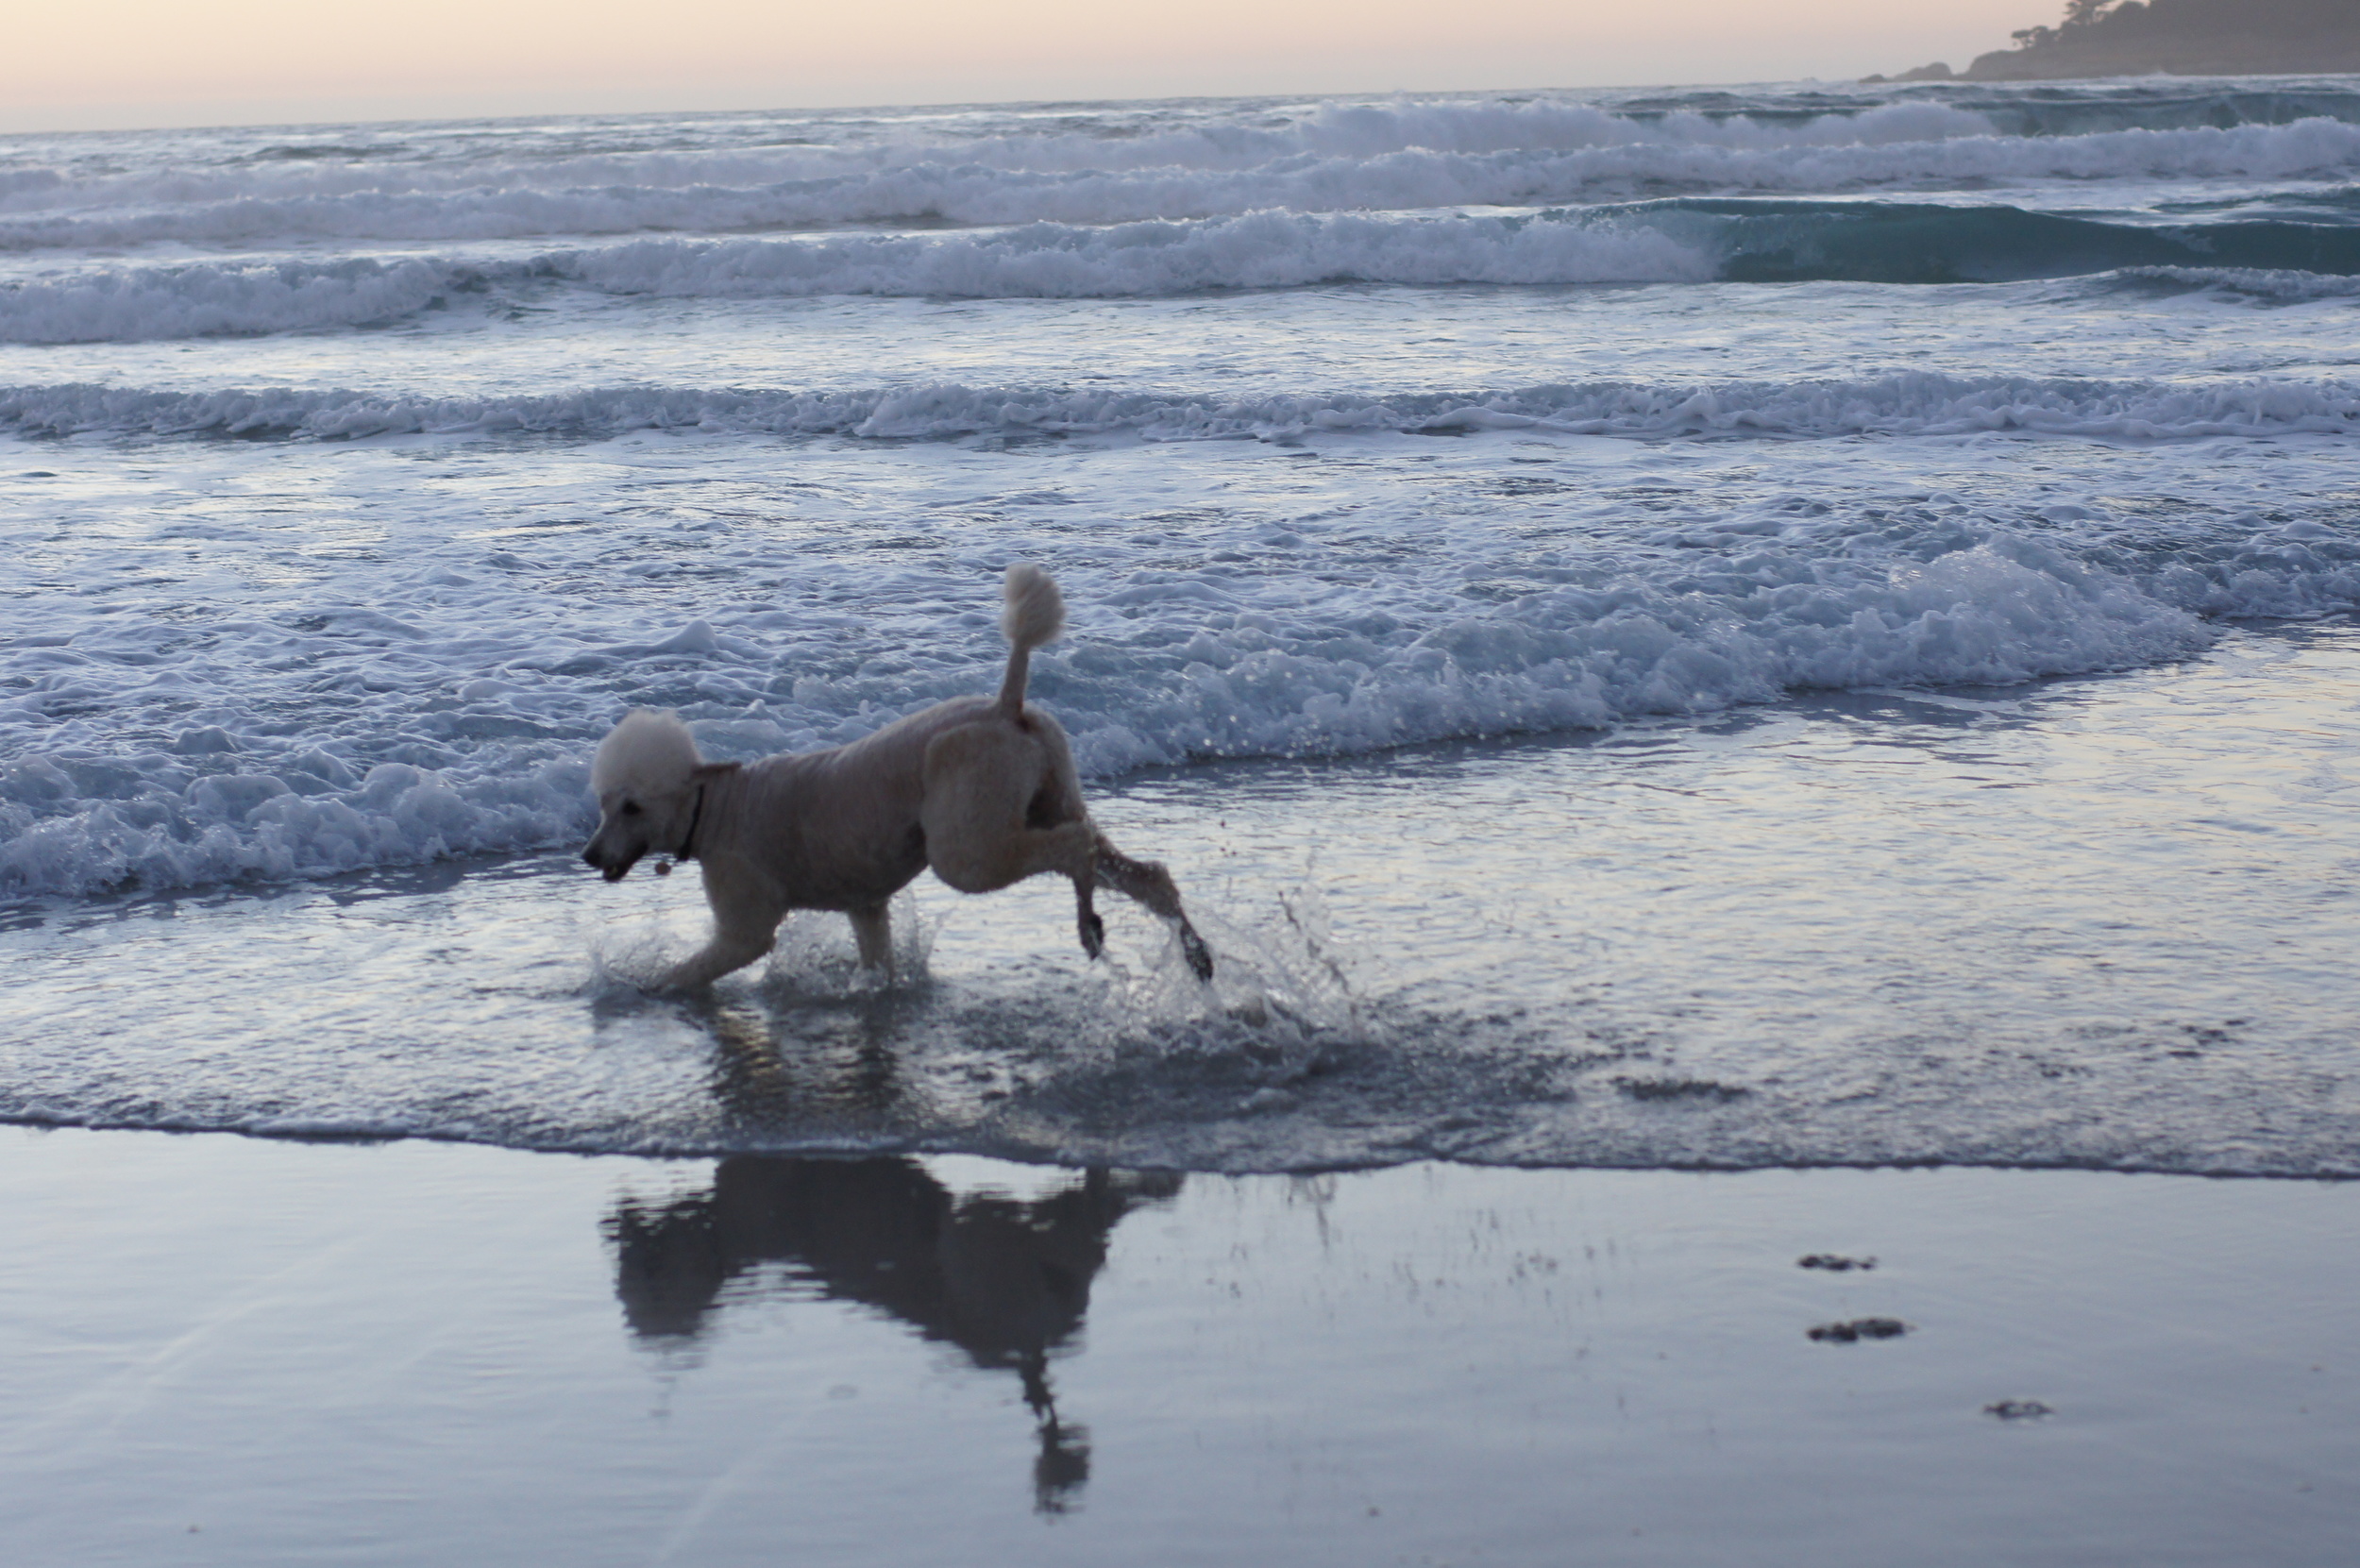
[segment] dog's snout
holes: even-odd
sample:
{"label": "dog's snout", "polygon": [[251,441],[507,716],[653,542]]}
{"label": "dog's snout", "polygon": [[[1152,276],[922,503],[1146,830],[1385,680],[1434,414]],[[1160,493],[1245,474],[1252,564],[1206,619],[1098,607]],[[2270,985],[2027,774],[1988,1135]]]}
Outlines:
{"label": "dog's snout", "polygon": [[621,880],[638,860],[640,851],[636,847],[619,853],[605,844],[602,834],[594,837],[582,852],[582,861],[599,873],[604,881],[612,883]]}

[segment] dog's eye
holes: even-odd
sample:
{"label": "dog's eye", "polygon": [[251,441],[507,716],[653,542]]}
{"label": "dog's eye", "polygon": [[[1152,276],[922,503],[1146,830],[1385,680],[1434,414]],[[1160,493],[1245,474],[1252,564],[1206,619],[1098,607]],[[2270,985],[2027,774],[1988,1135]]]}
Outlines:
{"label": "dog's eye", "polygon": [[627,816],[639,815],[642,809],[636,801],[626,801],[620,807],[621,814]]}

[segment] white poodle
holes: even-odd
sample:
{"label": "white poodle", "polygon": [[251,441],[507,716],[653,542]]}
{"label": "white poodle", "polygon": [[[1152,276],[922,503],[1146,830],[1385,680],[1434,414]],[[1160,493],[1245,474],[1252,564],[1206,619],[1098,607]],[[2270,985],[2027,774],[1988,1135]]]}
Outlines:
{"label": "white poodle", "polygon": [[1040,872],[1059,872],[1074,883],[1081,944],[1093,958],[1103,953],[1103,926],[1091,904],[1098,885],[1121,892],[1174,924],[1188,962],[1200,978],[1209,978],[1213,964],[1163,867],[1124,857],[1094,828],[1083,801],[1065,733],[1052,717],[1024,703],[1030,651],[1061,634],[1065,609],[1051,577],[1021,564],[1006,572],[1003,629],[1012,648],[999,697],[946,700],[847,746],[743,764],[702,762],[685,726],[672,712],[632,711],[598,748],[591,775],[603,818],[582,858],[614,883],[647,852],[700,862],[716,927],[708,945],[667,975],[670,986],[702,986],[767,953],[784,915],[797,907],[842,911],[851,918],[862,964],[892,970],[887,900],[926,868],[961,892],[991,892]]}

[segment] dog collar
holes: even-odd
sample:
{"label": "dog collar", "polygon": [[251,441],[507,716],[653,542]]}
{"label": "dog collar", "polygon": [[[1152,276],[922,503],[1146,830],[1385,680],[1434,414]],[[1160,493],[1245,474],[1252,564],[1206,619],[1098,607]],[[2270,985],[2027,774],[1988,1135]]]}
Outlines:
{"label": "dog collar", "polygon": [[677,861],[685,862],[696,858],[694,844],[695,835],[700,821],[702,809],[705,800],[707,785],[700,783],[689,825],[683,836],[680,848],[673,853]]}

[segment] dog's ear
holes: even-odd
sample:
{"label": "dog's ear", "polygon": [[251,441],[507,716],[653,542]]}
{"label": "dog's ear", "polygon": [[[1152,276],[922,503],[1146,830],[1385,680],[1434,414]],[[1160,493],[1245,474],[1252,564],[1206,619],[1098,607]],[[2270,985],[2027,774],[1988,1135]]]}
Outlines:
{"label": "dog's ear", "polygon": [[693,770],[691,776],[691,783],[701,784],[739,770],[742,765],[735,761],[700,764]]}

